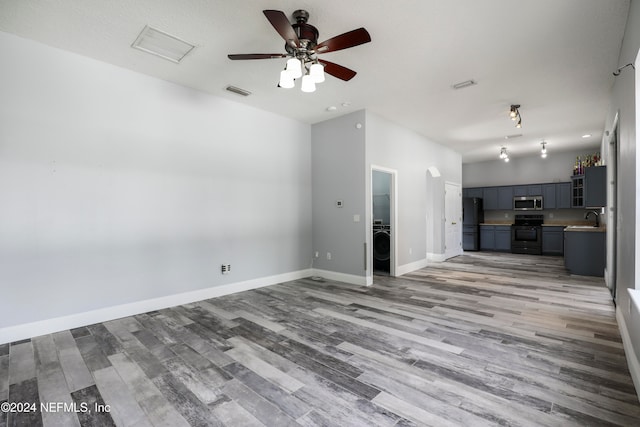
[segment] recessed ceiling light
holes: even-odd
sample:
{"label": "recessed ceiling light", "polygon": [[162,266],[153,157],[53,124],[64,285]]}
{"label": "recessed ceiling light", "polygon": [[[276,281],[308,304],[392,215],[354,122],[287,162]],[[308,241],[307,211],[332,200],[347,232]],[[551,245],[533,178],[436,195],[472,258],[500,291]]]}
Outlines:
{"label": "recessed ceiling light", "polygon": [[133,48],[155,55],[173,62],[178,63],[196,46],[167,33],[148,26],[145,26],[137,38],[132,45]]}
{"label": "recessed ceiling light", "polygon": [[513,135],[508,135],[503,138],[507,140],[516,138],[521,137],[524,135],[522,134],[511,134]]}
{"label": "recessed ceiling light", "polygon": [[592,136],[591,134],[586,134],[582,135],[582,138],[588,138]]}
{"label": "recessed ceiling light", "polygon": [[471,79],[469,80],[458,83],[452,85],[451,87],[456,90],[472,86],[477,84],[477,82]]}
{"label": "recessed ceiling light", "polygon": [[334,106],[330,106],[326,108],[326,111],[331,112],[336,111],[337,108]]}
{"label": "recessed ceiling light", "polygon": [[342,106],[345,107],[349,107],[351,104],[351,102],[347,101],[346,101],[342,103]]}

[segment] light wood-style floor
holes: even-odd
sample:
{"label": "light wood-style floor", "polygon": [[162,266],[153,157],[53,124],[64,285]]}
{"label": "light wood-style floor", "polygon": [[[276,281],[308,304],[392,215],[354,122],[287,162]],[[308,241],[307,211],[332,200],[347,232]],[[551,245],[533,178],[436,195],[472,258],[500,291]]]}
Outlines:
{"label": "light wood-style floor", "polygon": [[561,258],[507,254],[471,253],[398,278],[376,277],[374,286],[368,288],[327,281],[300,280],[72,330],[0,346],[0,402],[46,405],[47,411],[0,413],[0,426],[264,426],[493,426],[640,426],[640,405],[630,378],[610,296],[600,279],[566,275]]}

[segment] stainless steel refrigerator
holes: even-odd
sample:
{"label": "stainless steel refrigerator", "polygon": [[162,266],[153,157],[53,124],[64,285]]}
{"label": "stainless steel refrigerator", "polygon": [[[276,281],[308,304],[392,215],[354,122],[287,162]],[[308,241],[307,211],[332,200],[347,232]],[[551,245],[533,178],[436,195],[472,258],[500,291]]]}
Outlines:
{"label": "stainless steel refrigerator", "polygon": [[463,198],[463,250],[470,251],[478,251],[480,248],[480,235],[479,224],[484,222],[483,200],[480,198]]}

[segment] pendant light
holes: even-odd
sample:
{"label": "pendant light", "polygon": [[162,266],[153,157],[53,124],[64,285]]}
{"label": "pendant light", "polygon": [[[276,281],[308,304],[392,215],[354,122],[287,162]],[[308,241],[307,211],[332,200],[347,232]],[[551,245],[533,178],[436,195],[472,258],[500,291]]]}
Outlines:
{"label": "pendant light", "polygon": [[541,152],[541,156],[542,158],[546,158],[547,156],[546,142],[544,141],[541,142],[542,147]]}

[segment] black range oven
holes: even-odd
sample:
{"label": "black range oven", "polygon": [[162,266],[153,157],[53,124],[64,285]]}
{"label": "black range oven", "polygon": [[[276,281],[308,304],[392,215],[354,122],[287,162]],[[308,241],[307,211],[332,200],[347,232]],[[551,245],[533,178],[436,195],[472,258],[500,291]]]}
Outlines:
{"label": "black range oven", "polygon": [[529,254],[542,255],[542,233],[543,215],[516,215],[514,223],[511,227],[511,252],[521,254]]}

